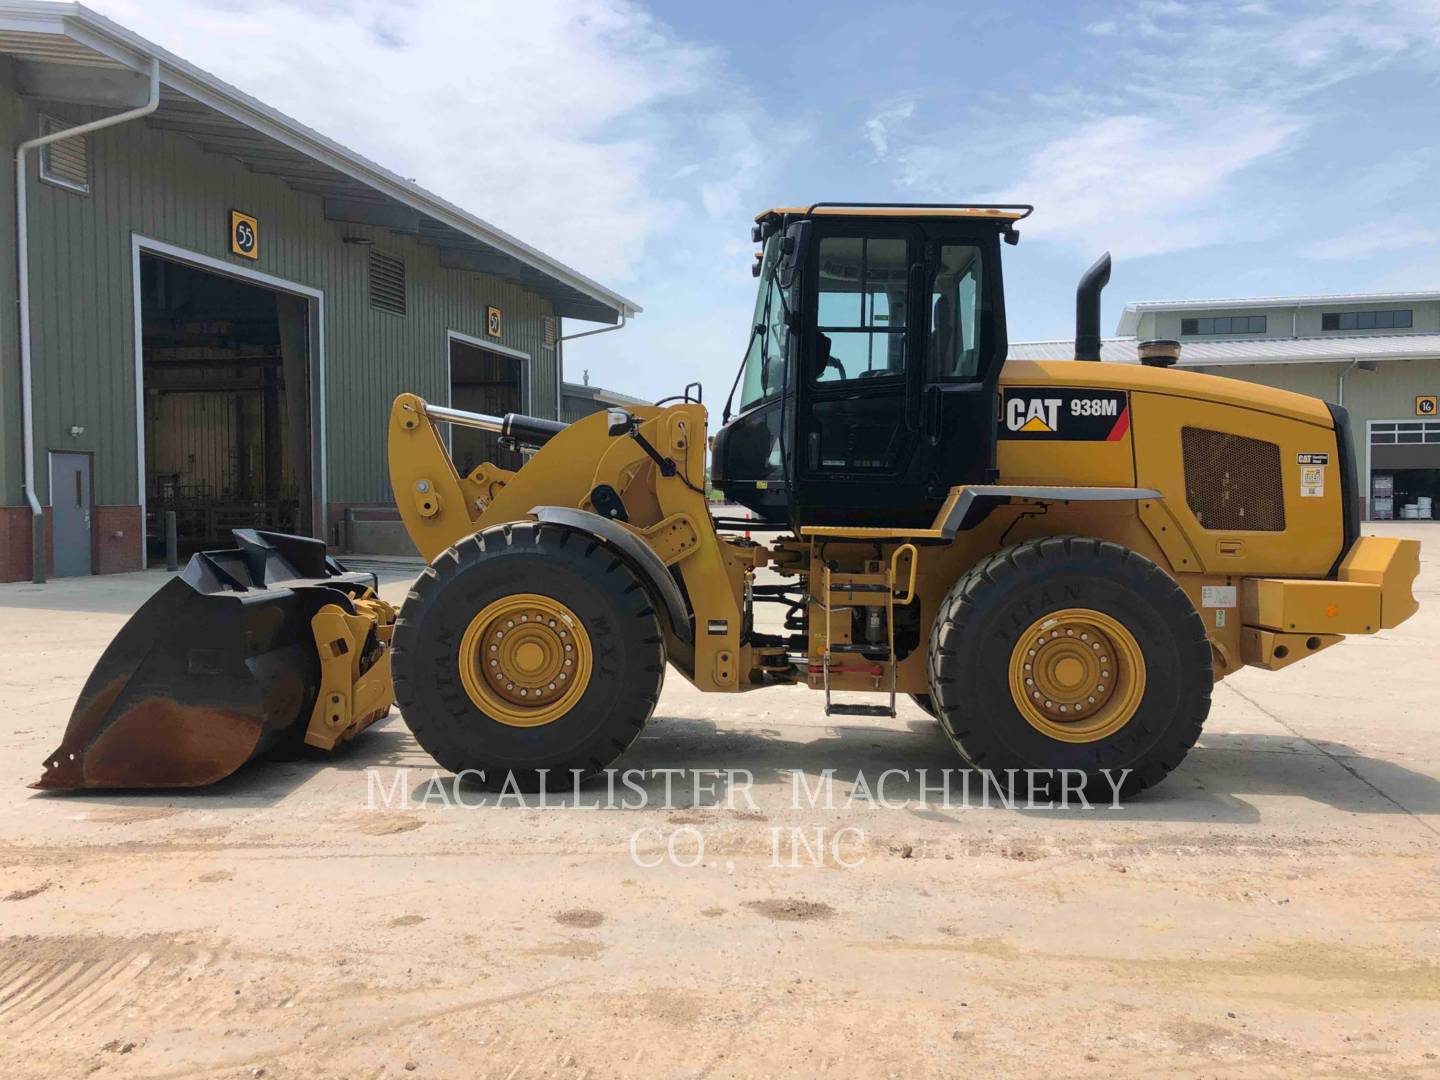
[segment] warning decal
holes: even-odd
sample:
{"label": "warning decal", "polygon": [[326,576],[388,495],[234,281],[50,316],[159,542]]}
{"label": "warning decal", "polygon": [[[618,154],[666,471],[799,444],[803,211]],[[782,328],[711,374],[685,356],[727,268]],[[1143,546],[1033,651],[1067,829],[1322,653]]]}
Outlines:
{"label": "warning decal", "polygon": [[1232,586],[1204,585],[1202,589],[1202,606],[1208,608],[1236,608],[1238,605],[1237,588]]}
{"label": "warning decal", "polygon": [[1119,441],[1128,434],[1130,422],[1127,392],[1120,391],[1046,387],[1027,388],[1005,388],[999,427],[999,437],[1006,439],[1044,439],[1064,441]]}

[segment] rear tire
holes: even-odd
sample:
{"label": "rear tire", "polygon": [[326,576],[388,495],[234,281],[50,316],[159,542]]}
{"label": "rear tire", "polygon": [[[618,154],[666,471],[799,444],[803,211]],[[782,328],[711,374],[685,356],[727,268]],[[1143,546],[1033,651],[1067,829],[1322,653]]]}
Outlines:
{"label": "rear tire", "polygon": [[[929,679],[941,721],[955,748],[974,766],[1001,774],[1005,770],[1083,770],[1090,790],[1109,796],[1106,773],[1130,796],[1158,782],[1179,764],[1197,739],[1209,710],[1213,682],[1211,650],[1203,621],[1176,581],[1146,557],[1111,542],[1079,537],[1054,537],[1030,541],[999,551],[970,570],[950,590],[933,625],[929,641]],[[1073,684],[1077,689],[1066,699],[1055,688]]]}
{"label": "rear tire", "polygon": [[[663,637],[655,609],[639,576],[613,550],[582,532],[558,526],[526,522],[497,526],[475,534],[438,556],[417,580],[397,619],[392,660],[397,704],[419,744],[450,772],[479,771],[481,785],[498,789],[510,775],[521,790],[537,790],[543,769],[551,791],[570,786],[574,769],[587,776],[601,771],[627,749],[650,717],[661,690],[665,664]],[[505,677],[486,679],[491,646],[513,622],[513,633],[531,630],[542,635],[514,652],[539,675],[534,699],[522,699]],[[576,679],[568,684],[560,679],[561,662]],[[578,685],[582,660],[586,672],[584,686]]]}

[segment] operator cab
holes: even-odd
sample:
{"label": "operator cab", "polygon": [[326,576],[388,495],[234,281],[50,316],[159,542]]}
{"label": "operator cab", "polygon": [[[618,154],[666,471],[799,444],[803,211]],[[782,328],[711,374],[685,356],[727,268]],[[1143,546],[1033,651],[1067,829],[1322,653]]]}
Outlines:
{"label": "operator cab", "polygon": [[994,479],[998,378],[1007,350],[999,244],[1018,240],[1015,223],[1030,214],[1030,206],[818,205],[768,210],[757,218],[753,237],[764,245],[757,259],[759,286],[750,340],[714,445],[713,482],[727,497],[775,523],[908,526],[929,525],[951,486]]}

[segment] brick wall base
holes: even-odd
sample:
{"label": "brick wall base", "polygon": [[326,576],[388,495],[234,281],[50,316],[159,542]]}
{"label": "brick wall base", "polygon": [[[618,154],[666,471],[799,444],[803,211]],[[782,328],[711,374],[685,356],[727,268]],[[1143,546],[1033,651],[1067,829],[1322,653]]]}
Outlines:
{"label": "brick wall base", "polygon": [[[138,505],[94,506],[92,513],[92,566],[95,573],[104,574],[140,570],[142,565],[140,509]],[[30,581],[33,575],[31,510],[26,506],[0,507],[0,582]],[[53,521],[49,513],[45,514],[47,577],[54,575]]]}
{"label": "brick wall base", "polygon": [[135,571],[143,568],[141,544],[141,508],[137,505],[95,506],[92,513],[92,561],[95,574],[105,574]]}
{"label": "brick wall base", "polygon": [[[28,506],[0,506],[0,582],[31,581],[33,572],[32,551],[32,515]],[[46,515],[47,575],[53,574],[53,540],[51,534],[51,521]]]}

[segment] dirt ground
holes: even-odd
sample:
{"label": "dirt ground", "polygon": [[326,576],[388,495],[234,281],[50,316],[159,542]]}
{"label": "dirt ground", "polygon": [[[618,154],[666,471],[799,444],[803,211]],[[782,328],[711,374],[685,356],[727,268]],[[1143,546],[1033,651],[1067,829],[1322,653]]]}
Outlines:
{"label": "dirt ground", "polygon": [[[1221,685],[1201,743],[1163,786],[1120,810],[963,806],[958,771],[947,804],[939,777],[958,765],[935,723],[906,701],[897,720],[826,721],[809,691],[782,688],[731,698],[699,695],[672,671],[653,721],[620,766],[644,771],[645,809],[580,809],[569,793],[540,806],[450,787],[394,715],[335,757],[257,763],[216,788],[191,793],[44,795],[26,788],[59,738],[76,693],[103,646],[163,573],[0,587],[5,718],[0,738],[0,1044],[7,1077],[585,1077],[1046,1075],[1325,1076],[1440,1075],[1440,526],[1391,526],[1426,538],[1420,614],[1402,629],[1352,641],[1278,674],[1249,670]],[[833,807],[805,793],[819,788],[823,769],[835,769]],[[384,594],[402,598],[407,579],[392,567]],[[581,791],[580,805],[605,801],[604,785]],[[851,795],[862,776],[872,798]]]}

